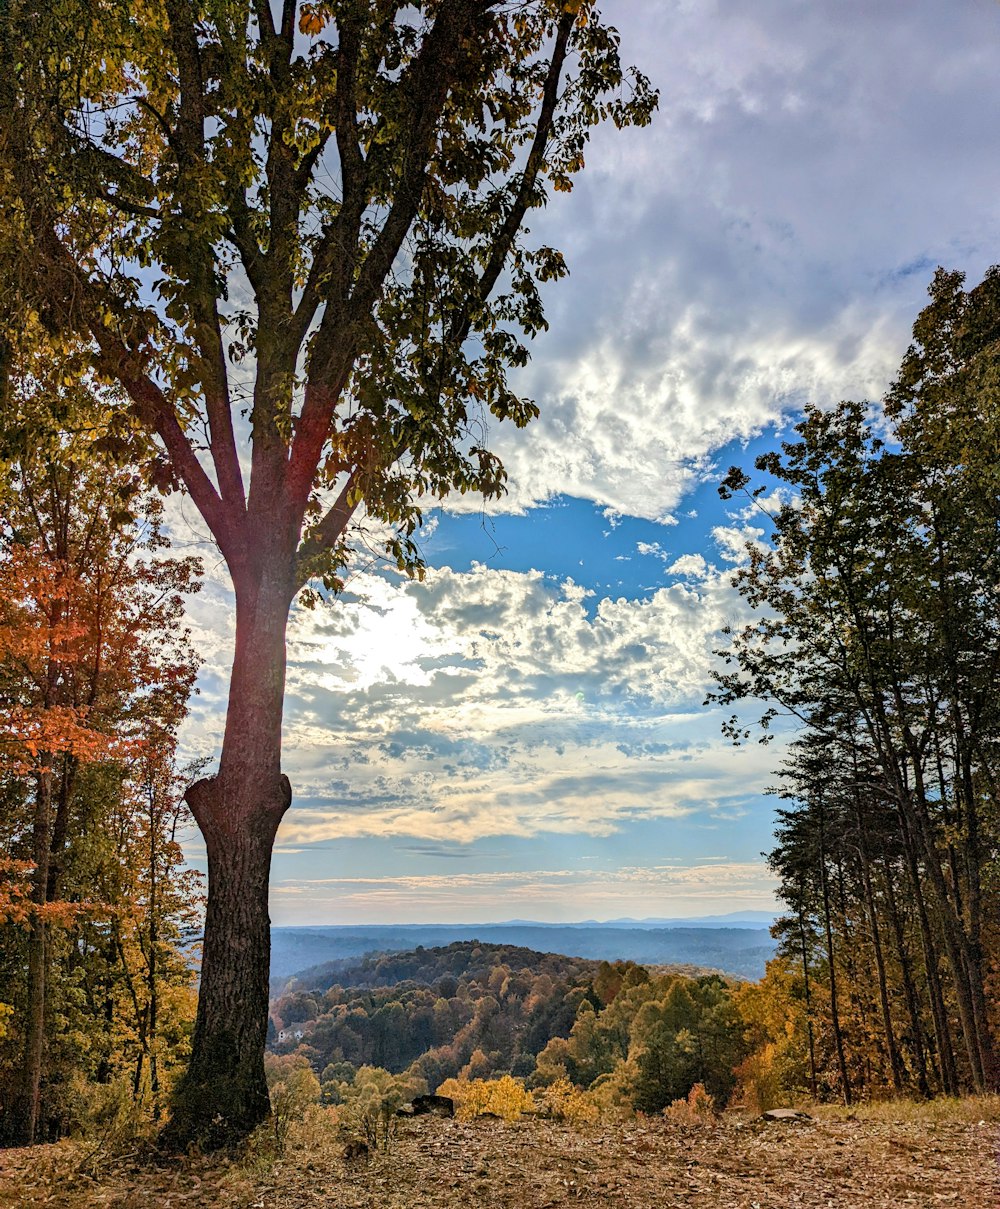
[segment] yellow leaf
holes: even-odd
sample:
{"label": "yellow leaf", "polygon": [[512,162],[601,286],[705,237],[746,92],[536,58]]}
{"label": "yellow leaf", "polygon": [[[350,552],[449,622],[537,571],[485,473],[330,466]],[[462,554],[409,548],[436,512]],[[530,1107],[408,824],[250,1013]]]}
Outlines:
{"label": "yellow leaf", "polygon": [[311,7],[304,7],[300,16],[299,23],[299,29],[301,33],[311,36],[314,36],[322,32],[325,22],[324,18]]}

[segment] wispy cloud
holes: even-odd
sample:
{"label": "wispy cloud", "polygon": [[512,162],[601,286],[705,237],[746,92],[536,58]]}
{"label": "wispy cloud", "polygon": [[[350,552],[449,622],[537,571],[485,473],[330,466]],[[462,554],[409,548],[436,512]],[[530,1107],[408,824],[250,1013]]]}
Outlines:
{"label": "wispy cloud", "polygon": [[404,918],[403,912],[437,911],[436,918],[471,921],[496,918],[496,904],[509,906],[508,916],[529,907],[529,914],[541,913],[547,918],[576,919],[594,916],[595,911],[605,918],[626,914],[648,916],[676,910],[689,913],[705,909],[705,904],[772,907],[775,879],[762,863],[722,863],[713,865],[628,867],[609,869],[544,869],[387,877],[340,877],[279,882],[271,889],[275,907],[287,920],[307,911],[310,918],[394,918]]}

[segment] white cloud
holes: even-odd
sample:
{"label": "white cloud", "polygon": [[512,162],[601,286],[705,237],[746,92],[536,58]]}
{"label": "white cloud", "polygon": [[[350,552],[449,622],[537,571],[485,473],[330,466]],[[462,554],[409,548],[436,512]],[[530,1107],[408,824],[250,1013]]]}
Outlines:
{"label": "white cloud", "polygon": [[747,548],[749,544],[763,549],[762,538],[764,534],[763,528],[746,525],[738,526],[713,526],[712,537],[722,559],[731,564],[741,564],[748,560]]}
{"label": "white cloud", "polygon": [[564,249],[572,277],[545,293],[553,330],[537,341],[534,362],[515,384],[541,404],[542,417],[523,432],[498,428],[495,441],[511,473],[510,495],[501,507],[519,510],[559,493],[593,499],[613,513],[668,520],[720,446],[761,432],[804,403],[881,397],[900,359],[935,264],[981,273],[996,255],[1000,226],[993,202],[1000,181],[996,157],[981,154],[993,141],[992,116],[1000,88],[995,69],[1000,8],[972,0],[913,0],[902,17],[897,6],[850,0],[838,5],[772,0],[747,5],[736,0],[631,0],[606,6],[604,15],[622,30],[624,57],[644,67],[662,91],[660,110],[648,130],[599,132],[573,195],[557,197],[533,222],[534,236]]}
{"label": "white cloud", "polygon": [[476,567],[468,573],[431,569],[424,584],[364,575],[353,581],[356,592],[328,608],[296,613],[290,635],[285,761],[296,791],[296,805],[281,827],[282,842],[299,845],[336,837],[397,835],[467,843],[487,835],[611,835],[641,818],[723,817],[764,784],[775,755],[756,747],[735,752],[721,742],[718,714],[700,709],[719,629],[742,612],[727,575],[703,565],[697,582],[670,583],[643,599],[600,599],[571,580],[556,583],[538,574]]}
{"label": "white cloud", "polygon": [[701,579],[710,574],[709,565],[701,554],[689,554],[678,557],[667,569],[667,573],[677,576],[689,577],[695,579]]}
{"label": "white cloud", "polygon": [[[352,578],[349,593],[326,606],[294,611],[289,634],[284,763],[294,786],[295,802],[281,827],[280,842],[295,847],[334,838],[398,836],[469,843],[485,836],[581,835],[610,836],[642,819],[723,818],[766,784],[776,755],[756,746],[736,752],[720,739],[718,712],[701,709],[720,628],[743,615],[743,606],[725,573],[690,555],[672,569],[679,578],[640,599],[602,598],[570,579],[557,582],[536,571],[523,573],[475,565],[469,572],[430,568],[424,583],[360,572]],[[209,755],[221,742],[231,637],[228,596],[220,583],[209,581],[192,618],[207,661],[184,739],[192,754]]]}

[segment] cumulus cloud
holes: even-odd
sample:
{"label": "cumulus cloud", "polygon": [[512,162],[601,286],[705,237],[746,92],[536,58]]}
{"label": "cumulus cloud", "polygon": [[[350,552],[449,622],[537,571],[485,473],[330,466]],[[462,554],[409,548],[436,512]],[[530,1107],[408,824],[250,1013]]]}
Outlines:
{"label": "cumulus cloud", "polygon": [[533,224],[536,237],[564,248],[573,275],[546,293],[553,330],[538,341],[534,361],[517,385],[542,405],[542,418],[523,433],[499,427],[495,439],[511,473],[511,494],[502,506],[517,510],[560,493],[594,499],[615,513],[667,520],[703,473],[714,451],[733,439],[750,439],[811,399],[819,404],[882,395],[897,365],[936,263],[980,274],[995,255],[1000,227],[992,201],[997,187],[991,120],[1000,9],[970,0],[917,0],[905,10],[854,0],[835,5],[769,0],[749,5],[731,0],[634,0],[604,8],[621,30],[625,57],[642,65],[661,89],[661,106],[650,129],[599,133],[573,195],[557,198]]}
{"label": "cumulus cloud", "polygon": [[571,580],[476,566],[470,572],[431,569],[424,584],[363,574],[352,581],[353,592],[330,608],[297,613],[290,636],[285,762],[296,788],[296,805],[281,827],[282,842],[300,844],[340,837],[389,836],[468,843],[489,835],[610,835],[643,818],[711,817],[739,806],[766,778],[773,754],[756,749],[730,753],[718,737],[718,716],[700,709],[720,628],[740,614],[741,606],[725,574],[706,566],[697,582],[671,582],[643,599],[588,599],[592,594]]}

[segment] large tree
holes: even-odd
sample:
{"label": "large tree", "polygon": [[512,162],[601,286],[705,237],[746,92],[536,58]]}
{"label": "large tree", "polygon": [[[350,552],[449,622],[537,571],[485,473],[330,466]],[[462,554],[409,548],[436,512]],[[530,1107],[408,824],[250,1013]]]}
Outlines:
{"label": "large tree", "polygon": [[269,944],[267,889],[273,836],[292,796],[280,766],[286,627],[292,601],[312,578],[336,589],[348,525],[358,508],[387,528],[386,548],[402,568],[418,565],[413,539],[422,504],[453,491],[502,492],[504,470],[486,444],[491,419],[527,424],[537,409],[508,386],[506,370],[527,360],[526,342],[546,326],[537,283],[567,272],[558,251],[523,243],[524,218],[553,190],[569,190],[593,125],[647,123],[657,99],[643,76],[621,69],[617,37],[587,0],[327,0],[0,0],[0,255],[8,284],[7,315],[31,311],[54,332],[84,332],[93,344],[96,371],[123,387],[131,415],[157,439],[159,482],[183,486],[198,507],[228,565],[236,596],[236,640],[227,719],[218,773],[193,785],[186,796],[208,846],[209,892],[198,1019],[190,1070],[174,1108],[175,1137],[220,1140],[245,1133],[269,1112],[263,1065]]}

